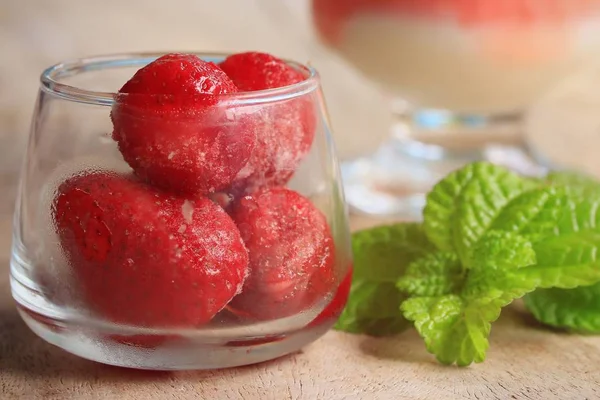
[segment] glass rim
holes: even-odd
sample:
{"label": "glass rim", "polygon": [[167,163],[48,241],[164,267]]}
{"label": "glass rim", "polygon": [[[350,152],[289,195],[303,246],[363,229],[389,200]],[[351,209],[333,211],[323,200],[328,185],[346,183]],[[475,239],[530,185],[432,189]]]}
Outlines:
{"label": "glass rim", "polygon": [[[232,53],[185,51],[174,51],[154,52],[135,52],[107,54],[66,60],[53,65],[43,70],[40,79],[42,90],[62,99],[79,103],[109,106],[115,104],[118,93],[114,92],[105,92],[86,89],[60,82],[59,80],[87,72],[138,66],[142,67],[160,56],[171,53],[193,54],[206,61],[220,62]],[[248,105],[270,103],[287,100],[302,96],[314,91],[318,88],[320,79],[317,71],[314,67],[286,59],[282,59],[288,64],[304,73],[306,77],[303,81],[287,86],[262,90],[241,92],[219,95],[220,102],[235,105]]]}

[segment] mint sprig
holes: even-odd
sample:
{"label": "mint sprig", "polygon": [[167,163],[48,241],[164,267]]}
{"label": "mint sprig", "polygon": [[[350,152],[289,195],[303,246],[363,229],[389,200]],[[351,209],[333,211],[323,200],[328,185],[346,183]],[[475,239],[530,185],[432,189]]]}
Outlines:
{"label": "mint sprig", "polygon": [[[486,163],[473,163],[451,174],[436,185],[427,197],[423,224],[399,224],[360,232],[354,236],[355,276],[348,305],[337,325],[338,329],[359,333],[380,334],[395,333],[404,327],[400,315],[412,322],[425,341],[426,347],[441,363],[465,366],[485,359],[492,322],[498,318],[502,309],[513,301],[539,288],[543,289],[528,296],[527,303],[537,317],[557,326],[564,326],[569,319],[565,312],[550,315],[539,305],[565,298],[561,289],[590,285],[600,282],[600,211],[600,187],[590,179],[559,173],[552,174],[542,180],[522,177],[501,167]],[[578,326],[593,329],[595,321],[588,312],[585,326],[580,317]]]}
{"label": "mint sprig", "polygon": [[452,272],[457,266],[451,263],[446,264],[446,271],[438,270],[447,278],[450,274],[455,277],[453,289],[437,296],[421,297],[416,291],[410,291],[414,277],[406,275],[398,280],[398,286],[412,295],[418,295],[403,302],[400,308],[407,319],[414,321],[416,328],[425,341],[428,350],[435,355],[441,363],[463,366],[483,361],[489,345],[488,340],[492,322],[498,318],[501,308],[527,293],[535,289],[535,281],[521,276],[520,270],[535,263],[535,255],[531,243],[519,235],[508,232],[492,231],[482,236],[471,255],[473,266],[461,275],[457,275]]}

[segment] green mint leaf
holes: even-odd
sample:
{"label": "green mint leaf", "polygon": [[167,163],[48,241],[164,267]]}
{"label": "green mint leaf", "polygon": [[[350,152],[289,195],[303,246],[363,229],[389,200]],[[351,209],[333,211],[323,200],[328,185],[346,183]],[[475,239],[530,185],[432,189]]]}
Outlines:
{"label": "green mint leaf", "polygon": [[570,171],[558,171],[556,172],[551,172],[546,176],[545,181],[555,186],[559,186],[568,187],[577,191],[582,194],[598,194],[600,190],[600,183],[594,178],[588,175]]}
{"label": "green mint leaf", "polygon": [[537,259],[537,264],[518,273],[525,279],[534,279],[539,288],[571,288],[584,285],[590,285],[600,281],[600,215],[597,211],[600,206],[600,196],[583,196],[579,193],[561,188],[550,187],[529,192],[512,202],[501,214],[494,226],[499,229],[503,228],[519,232],[532,240]]}
{"label": "green mint leaf", "polygon": [[407,267],[415,260],[435,250],[434,246],[430,243],[425,234],[422,225],[414,223],[405,223],[387,226],[382,226],[357,232],[353,236],[354,267],[353,282],[347,304],[337,324],[335,329],[356,333],[366,333],[372,335],[384,335],[397,333],[410,326],[399,311],[399,307],[405,296],[396,287],[396,282],[404,273]]}
{"label": "green mint leaf", "polygon": [[[590,286],[582,286],[598,280],[597,271],[600,267],[596,254],[600,240],[598,225],[598,220],[595,216],[598,208],[598,199],[600,195],[600,183],[590,176],[567,171],[550,173],[544,180],[555,187],[567,190],[568,195],[563,196],[564,204],[554,210],[563,214],[554,218],[554,228],[549,236],[554,236],[536,245],[541,259],[539,267],[527,272],[539,274],[540,285],[549,289],[539,289],[523,298],[527,307],[538,321],[550,326],[589,333],[600,333],[600,282]],[[560,288],[548,288],[554,286]]]}
{"label": "green mint leaf", "polygon": [[473,245],[486,232],[502,209],[508,202],[522,193],[539,185],[537,181],[519,176],[502,167],[484,162],[476,162],[468,165],[450,174],[435,185],[427,197],[426,205],[423,213],[425,230],[429,239],[442,251],[457,251],[463,262],[467,261],[467,268],[469,246]]}
{"label": "green mint leaf", "polygon": [[[536,280],[520,275],[521,271],[536,263],[536,255],[530,241],[515,233],[503,231],[490,231],[480,238],[471,253],[472,269],[463,270],[461,275],[449,275],[448,271],[456,272],[456,259],[443,253],[436,256],[431,255],[411,264],[406,272],[411,274],[411,278],[401,278],[397,284],[405,290],[408,286],[415,292],[425,293],[428,291],[415,283],[424,283],[424,276],[430,272],[437,273],[438,279],[445,284],[451,280],[446,277],[453,276],[453,293],[447,293],[450,286],[436,284],[437,292],[443,295],[412,297],[402,302],[401,309],[405,318],[414,322],[416,328],[425,341],[428,350],[442,363],[462,366],[484,361],[489,344],[488,339],[492,322],[498,318],[502,307],[535,289]],[[420,281],[414,278],[419,271],[411,271],[420,265],[422,275],[418,275]],[[457,283],[457,277],[463,275],[462,283]]]}
{"label": "green mint leaf", "polygon": [[512,232],[492,230],[485,234],[477,244],[472,252],[473,273],[486,273],[492,271],[499,271],[512,270],[525,267],[534,264],[536,261],[535,251],[534,253],[531,242],[522,236]]}
{"label": "green mint leaf", "polygon": [[567,199],[565,191],[554,187],[543,187],[523,193],[508,204],[500,213],[492,225],[491,229],[510,231],[532,238],[552,235],[556,228],[556,223],[562,214]]}
{"label": "green mint leaf", "polygon": [[490,231],[484,235],[475,247],[472,253],[472,262],[473,266],[468,273],[468,278],[462,290],[462,296],[469,300],[497,301],[498,305],[502,307],[532,291],[536,288],[537,279],[522,275],[521,271],[536,263],[536,255],[531,242],[523,237],[511,232],[503,231]]}
{"label": "green mint leaf", "polygon": [[[590,285],[600,280],[600,215],[597,211],[600,206],[600,190],[596,195],[587,187],[599,184],[579,180],[570,186],[559,185],[539,188],[523,193],[506,205],[492,225],[493,229],[517,232],[532,241],[537,260],[537,264],[519,272],[523,279],[535,281],[538,288],[571,288],[583,285]],[[557,181],[567,182],[565,175],[556,174],[548,179]],[[577,190],[576,185],[583,185]]]}
{"label": "green mint leaf", "polygon": [[598,251],[600,250],[600,232],[583,231],[549,238],[532,244],[538,260],[535,265],[518,272],[523,278],[534,279],[538,288],[561,288],[566,289],[593,284],[600,281],[600,263]]}
{"label": "green mint leaf", "polygon": [[499,166],[489,165],[487,169],[476,170],[472,178],[465,186],[459,196],[452,222],[454,229],[454,247],[466,267],[471,267],[470,260],[470,250],[491,227],[502,211],[511,201],[523,193],[534,188],[538,185],[536,182],[526,179]]}
{"label": "green mint leaf", "polygon": [[399,333],[408,328],[410,324],[399,312],[400,303],[407,298],[391,283],[366,281],[353,281],[348,302],[336,324],[335,329],[353,333],[363,333],[375,336],[384,336]]}
{"label": "green mint leaf", "polygon": [[435,185],[431,191],[427,195],[425,207],[423,211],[424,223],[425,230],[429,239],[442,251],[450,251],[454,250],[453,231],[453,226],[452,221],[460,194],[464,188],[473,178],[477,171],[484,174],[488,169],[488,164],[484,163],[473,163],[451,173]]}
{"label": "green mint leaf", "polygon": [[398,280],[397,285],[400,290],[412,296],[438,296],[453,293],[460,289],[464,277],[462,265],[460,261],[455,253],[441,252],[436,252],[427,255],[411,263],[408,267],[405,274]]}
{"label": "green mint leaf", "polygon": [[407,266],[416,259],[436,249],[429,241],[421,224],[413,223],[402,223],[393,225],[381,226],[353,233],[352,242],[354,257],[354,276],[358,279],[367,279],[371,281],[388,282],[395,283],[400,276],[404,273]]}
{"label": "green mint leaf", "polygon": [[567,290],[563,289],[540,289],[526,296],[524,300],[526,306],[532,313],[536,319],[542,323],[550,326],[588,333],[600,333],[600,284]]}
{"label": "green mint leaf", "polygon": [[424,340],[428,351],[435,355],[438,361],[447,365],[455,363],[460,366],[467,366],[474,362],[479,363],[484,361],[489,345],[488,337],[491,329],[491,323],[500,315],[500,307],[491,303],[467,302],[458,295],[447,295],[435,297],[422,297],[410,298],[402,303],[401,309],[405,317],[414,322],[415,327]]}

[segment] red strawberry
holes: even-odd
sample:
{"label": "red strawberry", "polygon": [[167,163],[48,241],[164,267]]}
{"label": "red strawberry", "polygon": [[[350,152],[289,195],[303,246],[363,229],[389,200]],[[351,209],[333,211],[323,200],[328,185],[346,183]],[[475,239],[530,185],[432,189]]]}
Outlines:
{"label": "red strawberry", "polygon": [[69,261],[75,279],[79,282],[82,296],[91,309],[110,321],[144,327],[194,327],[208,322],[222,309],[241,288],[248,266],[248,255],[238,230],[229,216],[218,206],[207,198],[189,200],[162,192],[134,179],[105,172],[97,172],[70,178],[59,187],[53,210],[62,247]]}
{"label": "red strawberry", "polygon": [[253,91],[262,90],[287,86],[303,81],[305,78],[301,72],[295,69],[284,61],[267,53],[255,52],[245,52],[231,55],[218,65],[229,77],[240,91]]}
{"label": "red strawberry", "polygon": [[[314,137],[316,126],[315,106],[313,101],[314,91],[288,101],[263,104],[259,119],[257,115],[257,143],[249,162],[240,172],[234,182],[234,190],[249,193],[261,187],[281,186],[286,184],[310,149]],[[231,55],[219,65],[223,69],[241,91],[253,91],[288,86],[305,80],[305,76],[299,71],[278,58],[265,53],[250,52]]]}
{"label": "red strawberry", "polygon": [[250,116],[242,114],[241,110],[225,104],[223,95],[234,93],[238,91],[232,81],[215,64],[205,62],[193,55],[169,54],[159,58],[138,71],[120,90],[111,114],[114,127],[113,135],[124,158],[138,176],[159,187],[179,193],[206,194],[227,187],[249,159],[256,141],[256,134]]}
{"label": "red strawberry", "polygon": [[242,315],[249,315],[260,320],[273,319],[293,315],[309,308],[317,301],[325,297],[332,288],[334,275],[335,248],[331,233],[325,217],[310,201],[292,190],[284,188],[273,188],[260,191],[250,196],[243,197],[233,205],[232,216],[238,227],[249,251],[250,259],[250,273],[240,294],[233,299],[228,308]]}
{"label": "red strawberry", "polygon": [[336,292],[336,293],[331,301],[319,315],[307,325],[310,327],[319,325],[324,322],[331,319],[337,319],[345,307],[350,291],[352,280],[353,270],[351,268],[341,283]]}

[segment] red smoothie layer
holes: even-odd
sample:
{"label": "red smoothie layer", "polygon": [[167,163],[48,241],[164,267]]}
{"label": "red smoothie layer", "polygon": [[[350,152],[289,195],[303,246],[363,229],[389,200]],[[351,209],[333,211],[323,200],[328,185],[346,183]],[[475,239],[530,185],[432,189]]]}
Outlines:
{"label": "red smoothie layer", "polygon": [[339,40],[344,24],[355,15],[362,13],[405,16],[433,19],[442,19],[447,18],[455,20],[465,27],[478,27],[499,24],[507,24],[525,26],[535,23],[558,24],[585,16],[600,8],[600,0],[313,0],[312,6],[315,24],[318,30],[326,41],[334,43]]}

